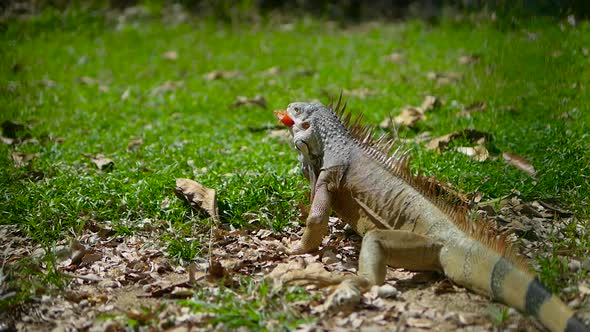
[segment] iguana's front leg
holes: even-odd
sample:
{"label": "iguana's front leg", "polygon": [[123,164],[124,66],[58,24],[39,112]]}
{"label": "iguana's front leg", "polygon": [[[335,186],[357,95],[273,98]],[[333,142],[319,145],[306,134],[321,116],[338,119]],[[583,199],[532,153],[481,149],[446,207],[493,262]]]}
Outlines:
{"label": "iguana's front leg", "polygon": [[329,181],[335,177],[330,176],[330,170],[322,170],[316,181],[312,182],[316,187],[311,189],[313,193],[310,212],[306,221],[306,227],[303,235],[300,241],[290,252],[292,254],[301,254],[316,251],[321,244],[324,237],[328,232],[328,222],[331,211],[332,194],[328,188],[332,189],[333,185]]}

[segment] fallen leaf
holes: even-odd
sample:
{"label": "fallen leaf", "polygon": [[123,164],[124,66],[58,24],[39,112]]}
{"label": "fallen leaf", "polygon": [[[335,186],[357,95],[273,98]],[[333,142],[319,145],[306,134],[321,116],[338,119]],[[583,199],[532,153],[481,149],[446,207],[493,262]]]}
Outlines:
{"label": "fallen leaf", "polygon": [[423,131],[425,132],[421,132],[414,137],[414,138],[401,139],[399,140],[403,143],[421,143],[432,140],[431,133],[427,131]]}
{"label": "fallen leaf", "polygon": [[219,217],[216,199],[216,192],[214,189],[208,188],[192,180],[184,178],[177,178],[175,192],[180,199],[184,200],[190,204],[192,208],[201,211],[203,211],[210,215],[215,223],[219,223]]}
{"label": "fallen leaf", "polygon": [[55,81],[52,80],[47,78],[44,78],[40,81],[39,82],[40,84],[46,87],[53,87],[57,85]]}
{"label": "fallen leaf", "polygon": [[463,110],[457,113],[456,116],[463,117],[468,117],[472,113],[485,111],[487,107],[486,102],[484,101],[476,101],[463,108]]}
{"label": "fallen leaf", "polygon": [[396,63],[405,63],[407,60],[404,54],[397,52],[393,52],[385,57],[388,61]]}
{"label": "fallen leaf", "polygon": [[16,152],[12,152],[10,155],[11,159],[13,160],[16,167],[22,167],[26,165],[32,160],[38,157],[42,154],[38,153],[28,153]]}
{"label": "fallen leaf", "polygon": [[233,102],[230,106],[230,108],[236,108],[245,105],[256,105],[266,109],[267,105],[266,100],[263,96],[257,95],[256,97],[250,98],[243,96],[237,96],[236,101]]}
{"label": "fallen leaf", "polygon": [[410,106],[403,109],[399,115],[394,118],[394,123],[397,125],[404,125],[410,127],[414,125],[417,121],[424,120],[427,118],[424,114],[419,108]]}
{"label": "fallen leaf", "polygon": [[123,93],[121,96],[121,100],[123,100],[123,101],[129,98],[130,94],[130,90],[128,87]]}
{"label": "fallen leaf", "polygon": [[432,321],[427,319],[410,317],[406,321],[406,325],[410,327],[412,327],[424,329],[428,329],[432,327],[433,323]]}
{"label": "fallen leaf", "polygon": [[437,97],[429,95],[427,95],[419,108],[423,114],[424,113],[434,109],[440,105],[440,101]]}
{"label": "fallen leaf", "polygon": [[457,81],[461,80],[463,75],[459,73],[451,72],[442,73],[438,72],[429,72],[426,77],[430,80],[436,81],[437,86],[438,85],[445,85],[457,82]]}
{"label": "fallen leaf", "polygon": [[8,138],[15,139],[25,135],[22,134],[29,132],[28,131],[28,127],[23,124],[19,122],[16,122],[7,120],[3,122],[1,126],[2,130],[4,136]]}
{"label": "fallen leaf", "polygon": [[481,60],[481,56],[474,54],[469,54],[471,55],[466,55],[459,57],[459,63],[465,65],[470,64],[477,63]]}
{"label": "fallen leaf", "polygon": [[536,171],[534,167],[531,163],[521,156],[515,153],[511,152],[503,152],[503,159],[509,164],[515,167],[533,177],[536,175]]}
{"label": "fallen leaf", "polygon": [[11,145],[15,143],[16,139],[0,136],[0,141],[5,144],[7,145]]}
{"label": "fallen leaf", "polygon": [[477,161],[482,162],[488,159],[489,157],[489,153],[487,149],[483,146],[479,145],[480,146],[470,147],[459,147],[455,148],[456,151],[466,155],[473,159]]}
{"label": "fallen leaf", "polygon": [[229,79],[234,77],[238,75],[236,71],[234,71],[214,70],[214,71],[207,73],[204,75],[205,79],[209,81],[223,79]]}
{"label": "fallen leaf", "polygon": [[315,70],[311,68],[303,68],[301,69],[297,69],[293,74],[293,76],[298,77],[312,76],[315,72]]}
{"label": "fallen leaf", "polygon": [[[401,111],[399,115],[393,118],[393,123],[396,125],[402,125],[406,126],[411,127],[419,121],[426,119],[425,113],[429,111],[434,109],[440,105],[440,101],[436,97],[428,95],[424,99],[421,105],[417,107],[408,106]],[[391,126],[391,121],[388,117],[381,122],[379,126],[384,129]]]}
{"label": "fallen leaf", "polygon": [[444,279],[443,281],[439,282],[434,290],[435,295],[437,295],[456,292],[456,290],[452,282],[448,279]]}
{"label": "fallen leaf", "polygon": [[178,53],[175,51],[168,51],[164,53],[163,52],[162,57],[164,59],[174,61],[178,59]]}
{"label": "fallen leaf", "polygon": [[127,150],[132,150],[136,149],[145,143],[143,141],[142,139],[135,139],[130,141],[127,146]]}
{"label": "fallen leaf", "polygon": [[261,73],[264,76],[275,76],[281,73],[281,69],[277,66],[272,66],[274,67],[271,67]]}
{"label": "fallen leaf", "polygon": [[24,69],[24,65],[23,65],[19,63],[14,63],[12,67],[12,70],[15,74],[20,72]]}
{"label": "fallen leaf", "polygon": [[153,91],[152,89],[152,95],[159,94],[176,90],[184,86],[184,81],[166,81],[165,83],[160,86],[156,87]]}
{"label": "fallen leaf", "polygon": [[426,149],[431,150],[436,150],[440,151],[444,149],[451,141],[457,138],[463,137],[471,142],[476,142],[479,144],[483,144],[483,142],[492,139],[490,134],[473,129],[463,129],[446,135],[433,139],[426,144]]}
{"label": "fallen leaf", "polygon": [[87,154],[83,154],[83,156],[90,159],[92,163],[96,165],[100,170],[107,170],[113,167],[115,165],[114,164],[113,160],[106,157],[102,154],[93,155]]}
{"label": "fallen leaf", "polygon": [[222,265],[219,260],[215,259],[211,259],[207,277],[211,281],[218,279],[221,279],[229,275],[227,271]]}
{"label": "fallen leaf", "polygon": [[93,78],[87,76],[83,76],[78,78],[78,81],[81,83],[89,86],[94,85],[98,82]]}
{"label": "fallen leaf", "polygon": [[345,96],[357,97],[362,99],[367,97],[368,96],[376,95],[378,93],[367,88],[358,88],[360,89],[348,90],[343,90],[342,93]]}

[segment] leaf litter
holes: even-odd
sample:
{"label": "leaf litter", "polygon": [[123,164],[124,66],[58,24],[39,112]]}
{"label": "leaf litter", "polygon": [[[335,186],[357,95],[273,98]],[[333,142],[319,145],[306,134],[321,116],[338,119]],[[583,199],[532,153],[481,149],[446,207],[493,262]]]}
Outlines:
{"label": "leaf litter", "polygon": [[[195,235],[198,241],[209,244],[189,266],[176,266],[162,247],[158,234],[169,231],[166,224],[150,218],[144,222],[153,226],[139,229],[131,236],[118,236],[112,222],[89,220],[81,233],[69,241],[59,241],[54,251],[59,257],[57,266],[60,273],[71,279],[62,296],[48,297],[36,304],[34,311],[23,313],[24,317],[15,321],[17,329],[31,329],[49,323],[52,328],[100,330],[116,330],[126,327],[127,319],[144,320],[143,324],[159,330],[192,327],[225,329],[224,325],[211,326],[212,313],[205,310],[193,311],[173,300],[192,298],[198,289],[208,289],[215,293],[223,288],[235,289],[242,277],[252,278],[258,283],[265,280],[277,291],[303,287],[286,281],[290,273],[305,271],[319,276],[334,273],[347,274],[356,272],[361,239],[337,218],[331,217],[329,221],[330,232],[317,252],[295,256],[286,255],[287,249],[300,239],[302,228],[299,223],[289,224],[284,235],[265,229],[228,229],[222,225]],[[402,326],[408,328],[436,328],[440,330],[482,329],[493,330],[494,326],[490,306],[502,308],[483,297],[456,286],[445,278],[431,273],[421,273],[389,268],[386,283],[362,295],[358,306],[349,313],[327,311],[323,304],[332,289],[303,284],[307,294],[320,294],[305,301],[283,304],[300,315],[323,319],[305,325],[317,331],[330,331],[336,329],[367,329],[388,330]],[[527,257],[536,256],[548,238],[556,236],[569,219],[555,219],[559,208],[547,208],[539,202],[525,203],[515,195],[510,195],[493,204],[482,202],[477,212],[487,214],[499,229],[519,234],[522,230],[512,227],[514,220],[527,226],[534,222],[537,240],[522,239]],[[0,230],[2,251],[8,253],[2,260],[9,265],[33,252],[33,257],[42,258],[46,250],[22,237],[17,227],[2,224]],[[514,330],[532,323],[517,312],[510,311],[503,327],[508,330]],[[248,294],[233,292],[234,301],[247,301]],[[577,298],[590,296],[587,292],[580,291]],[[43,320],[32,312],[43,312]]]}

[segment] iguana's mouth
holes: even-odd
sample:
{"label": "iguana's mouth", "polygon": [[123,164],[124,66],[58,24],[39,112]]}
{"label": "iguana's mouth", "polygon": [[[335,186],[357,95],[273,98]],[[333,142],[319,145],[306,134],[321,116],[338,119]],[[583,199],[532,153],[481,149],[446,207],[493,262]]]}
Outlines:
{"label": "iguana's mouth", "polygon": [[277,118],[285,125],[288,127],[290,127],[294,125],[294,120],[288,115],[286,110],[275,110],[274,113]]}

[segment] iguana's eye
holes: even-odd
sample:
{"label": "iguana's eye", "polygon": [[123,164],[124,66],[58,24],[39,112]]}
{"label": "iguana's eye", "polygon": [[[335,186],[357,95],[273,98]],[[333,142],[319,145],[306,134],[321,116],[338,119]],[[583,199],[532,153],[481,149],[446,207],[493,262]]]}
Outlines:
{"label": "iguana's eye", "polygon": [[301,125],[302,128],[306,130],[307,129],[310,127],[310,123],[308,122],[303,122]]}
{"label": "iguana's eye", "polygon": [[300,108],[296,106],[296,107],[293,108],[293,109],[295,113],[299,114],[301,110]]}

